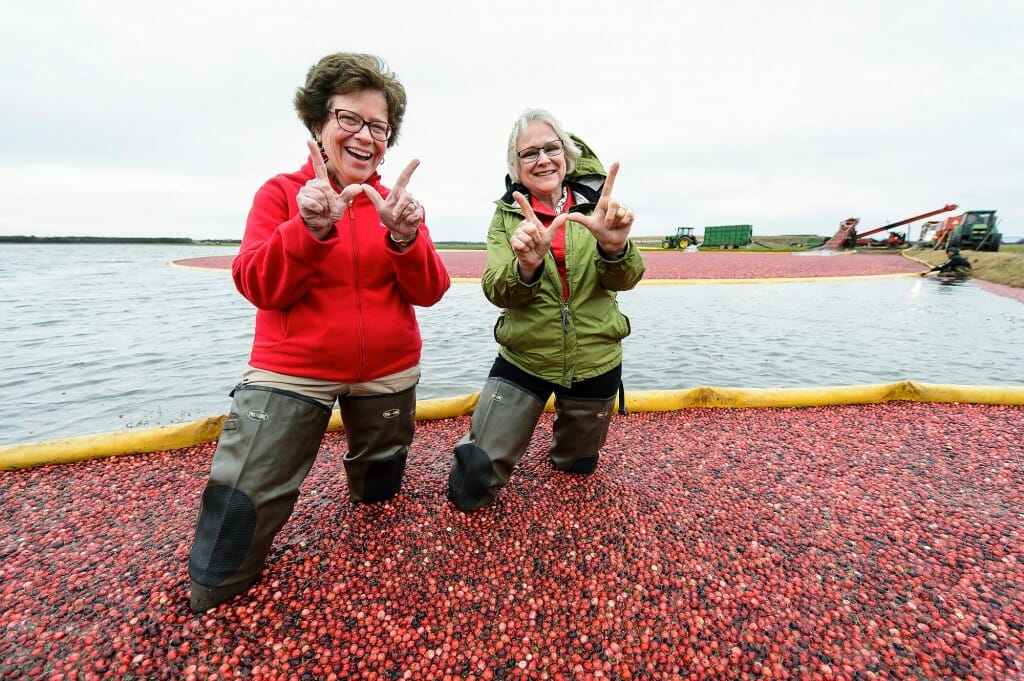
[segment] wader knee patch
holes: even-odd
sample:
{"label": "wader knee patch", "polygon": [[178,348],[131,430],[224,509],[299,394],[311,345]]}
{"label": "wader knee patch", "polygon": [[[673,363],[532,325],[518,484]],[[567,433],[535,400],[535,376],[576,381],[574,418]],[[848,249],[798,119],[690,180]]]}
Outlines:
{"label": "wader knee patch", "polygon": [[364,481],[363,502],[368,503],[373,503],[390,499],[396,495],[401,488],[407,455],[400,455],[384,461],[374,461],[369,464],[365,473]]}
{"label": "wader knee patch", "polygon": [[202,506],[194,543],[189,557],[189,575],[193,581],[206,586],[217,586],[235,574],[242,565],[250,548],[256,527],[256,512],[252,499],[242,491],[225,485],[211,484],[205,488],[202,498]]}
{"label": "wader knee patch", "polygon": [[488,454],[474,444],[461,444],[454,448],[455,463],[449,477],[449,499],[461,510],[472,510],[478,507],[481,501],[488,497],[492,478],[492,465]]}

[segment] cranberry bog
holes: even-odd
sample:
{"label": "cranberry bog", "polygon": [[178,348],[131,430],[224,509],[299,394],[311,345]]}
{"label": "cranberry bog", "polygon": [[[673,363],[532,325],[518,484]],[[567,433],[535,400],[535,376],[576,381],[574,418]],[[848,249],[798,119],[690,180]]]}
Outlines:
{"label": "cranberry bog", "polygon": [[452,447],[468,427],[469,416],[420,422],[401,494],[387,503],[359,507],[348,502],[340,461],[347,448],[340,433],[328,433],[291,519],[277,538],[262,579],[251,591],[200,617],[189,613],[186,561],[198,504],[214,445],[4,472],[0,494],[0,677],[14,679],[891,679],[1004,679],[1024,677],[1024,470],[1020,459],[1024,414],[1020,406],[890,402],[881,404],[777,409],[699,408],[617,415],[595,474],[584,477],[558,473],[546,461],[552,416],[544,414],[531,446],[493,508],[467,515],[454,509],[443,496]]}

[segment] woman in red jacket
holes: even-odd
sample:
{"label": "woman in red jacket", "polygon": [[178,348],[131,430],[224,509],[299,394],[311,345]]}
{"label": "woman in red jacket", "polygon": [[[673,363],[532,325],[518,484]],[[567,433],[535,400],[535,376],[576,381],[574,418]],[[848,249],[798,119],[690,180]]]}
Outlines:
{"label": "woman in red jacket", "polygon": [[238,386],[212,462],[210,477],[203,493],[189,564],[192,610],[203,612],[248,589],[258,578],[273,540],[292,512],[301,483],[314,463],[334,405],[338,401],[348,445],[344,463],[351,501],[369,503],[389,499],[399,491],[413,434],[421,339],[413,307],[438,303],[451,282],[424,223],[424,210],[406,188],[419,161],[411,161],[390,190],[382,185],[377,168],[397,139],[406,108],[405,89],[382,61],[368,54],[332,54],[312,66],[293,103],[311,135],[309,160],[296,172],[278,175],[265,183],[256,194],[232,273],[237,289],[257,308],[254,340],[249,365]]}

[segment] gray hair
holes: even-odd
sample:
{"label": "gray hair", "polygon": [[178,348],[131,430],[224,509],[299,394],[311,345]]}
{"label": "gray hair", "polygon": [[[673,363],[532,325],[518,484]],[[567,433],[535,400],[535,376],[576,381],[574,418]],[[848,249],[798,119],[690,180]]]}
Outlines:
{"label": "gray hair", "polygon": [[508,173],[513,182],[519,182],[521,166],[517,147],[519,138],[526,133],[531,122],[538,121],[548,124],[553,130],[563,145],[566,164],[566,174],[571,175],[575,170],[576,162],[582,154],[581,150],[553,115],[544,109],[532,108],[523,112],[516,121],[510,134],[508,142]]}

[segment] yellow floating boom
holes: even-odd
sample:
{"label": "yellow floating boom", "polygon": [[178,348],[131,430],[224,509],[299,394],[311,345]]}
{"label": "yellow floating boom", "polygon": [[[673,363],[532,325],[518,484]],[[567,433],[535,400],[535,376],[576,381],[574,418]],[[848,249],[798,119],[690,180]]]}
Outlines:
{"label": "yellow floating boom", "polygon": [[[637,391],[626,393],[626,409],[631,412],[671,411],[698,407],[735,408],[809,407],[816,406],[879,403],[893,401],[1014,405],[1024,405],[1024,386],[939,385],[905,381],[888,384],[807,388],[778,388],[768,389],[711,387],[703,386],[685,390]],[[157,452],[177,449],[217,440],[225,417],[221,415],[190,422],[147,429],[137,429],[33,443],[0,446],[0,470],[12,470],[116,456]],[[480,393],[455,397],[423,400],[417,403],[417,420],[436,420],[472,414]],[[328,430],[341,430],[340,412],[334,411]],[[553,402],[549,400],[546,410],[553,411]]]}

